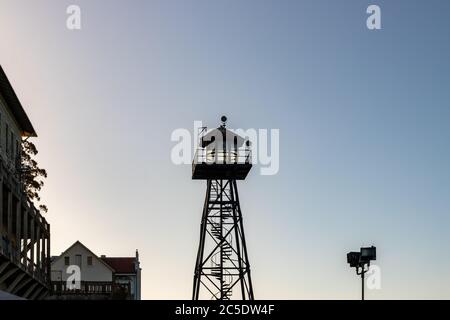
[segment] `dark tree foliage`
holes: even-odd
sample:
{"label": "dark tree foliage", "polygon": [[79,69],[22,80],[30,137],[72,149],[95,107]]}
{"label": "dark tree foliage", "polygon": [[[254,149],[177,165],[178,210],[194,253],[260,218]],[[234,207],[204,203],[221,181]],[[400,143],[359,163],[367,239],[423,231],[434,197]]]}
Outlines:
{"label": "dark tree foliage", "polygon": [[[40,191],[44,185],[43,179],[47,177],[47,173],[45,169],[39,168],[38,163],[33,159],[38,153],[36,146],[32,142],[27,139],[24,140],[22,140],[21,161],[20,168],[21,180],[26,194],[29,200],[33,202],[38,202],[41,200],[39,194]],[[47,206],[43,204],[39,204],[39,208],[41,212],[47,212],[48,210]]]}

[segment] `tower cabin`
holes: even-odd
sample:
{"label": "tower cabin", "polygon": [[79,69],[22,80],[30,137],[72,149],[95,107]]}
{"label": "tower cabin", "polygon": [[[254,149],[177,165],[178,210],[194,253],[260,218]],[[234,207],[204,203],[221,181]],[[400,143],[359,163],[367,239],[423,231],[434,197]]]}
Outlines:
{"label": "tower cabin", "polygon": [[225,179],[232,180],[244,180],[252,167],[251,158],[251,145],[249,141],[227,129],[226,124],[227,119],[224,115],[221,119],[223,124],[215,129],[208,131],[206,127],[200,128],[198,148],[195,154],[192,166],[192,179],[197,180]]}

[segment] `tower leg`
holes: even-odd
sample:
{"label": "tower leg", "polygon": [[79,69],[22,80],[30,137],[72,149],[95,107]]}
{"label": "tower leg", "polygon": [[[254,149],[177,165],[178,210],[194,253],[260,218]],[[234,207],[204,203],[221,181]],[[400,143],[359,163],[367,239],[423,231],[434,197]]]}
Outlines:
{"label": "tower leg", "polygon": [[207,220],[208,213],[207,210],[209,201],[211,186],[211,180],[208,180],[207,185],[207,189],[202,217],[200,231],[200,239],[195,270],[194,275],[194,279],[193,300],[199,300],[199,295],[201,279],[201,271],[202,273],[201,263],[203,259],[204,247],[205,240],[206,236]]}
{"label": "tower leg", "polygon": [[[236,198],[235,202],[237,207],[236,210],[238,212],[237,216],[239,217],[239,221],[235,222],[240,224],[240,228],[241,234],[242,244],[244,259],[244,261],[247,261],[247,274],[242,274],[241,278],[243,285],[247,285],[247,292],[249,300],[254,300],[253,286],[251,279],[251,273],[248,256],[245,236],[243,222],[242,214],[240,206],[236,180],[232,181],[234,187]],[[239,238],[236,236],[237,240]]]}

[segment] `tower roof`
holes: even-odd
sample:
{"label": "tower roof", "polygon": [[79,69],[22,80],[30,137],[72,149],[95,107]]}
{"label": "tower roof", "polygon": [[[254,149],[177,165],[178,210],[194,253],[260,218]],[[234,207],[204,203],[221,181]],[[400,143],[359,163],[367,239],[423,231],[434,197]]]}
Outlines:
{"label": "tower roof", "polygon": [[234,146],[234,142],[236,141],[236,145],[239,149],[245,142],[244,138],[227,129],[223,125],[217,128],[210,131],[202,137],[201,142],[201,147],[205,148],[209,146],[214,148],[217,147],[222,148],[224,142],[227,147]]}

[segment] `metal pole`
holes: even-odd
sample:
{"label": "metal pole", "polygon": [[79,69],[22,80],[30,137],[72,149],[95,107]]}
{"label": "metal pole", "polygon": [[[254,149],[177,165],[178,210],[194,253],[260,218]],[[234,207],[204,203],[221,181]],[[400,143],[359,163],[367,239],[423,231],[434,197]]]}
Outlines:
{"label": "metal pole", "polygon": [[247,298],[245,292],[245,280],[243,271],[241,251],[240,237],[239,228],[238,212],[237,206],[235,202],[235,192],[237,192],[237,188],[235,191],[235,186],[231,180],[229,181],[230,185],[230,187],[231,193],[230,191],[231,198],[233,205],[233,218],[235,231],[236,245],[236,249],[237,253],[239,270],[240,284],[241,290],[242,300],[246,300]]}
{"label": "metal pole", "polygon": [[248,257],[247,249],[244,230],[243,223],[242,212],[240,206],[239,197],[237,189],[237,185],[236,180],[233,180],[234,189],[235,189],[236,204],[238,211],[239,218],[240,224],[240,229],[242,238],[241,241],[243,249],[243,252],[245,259],[246,270],[248,279],[248,300],[254,300],[254,296],[252,283],[251,276],[250,265]]}
{"label": "metal pole", "polygon": [[224,248],[224,243],[223,220],[223,191],[224,193],[223,184],[223,180],[219,180],[218,183],[219,183],[220,197],[220,225],[220,248],[219,246],[220,252],[220,298],[222,301],[225,297],[224,292],[225,294],[224,285],[224,271],[223,266],[224,258],[224,254],[223,246]]}
{"label": "metal pole", "polygon": [[210,194],[211,190],[212,181],[208,179],[207,183],[207,187],[205,201],[203,211],[201,224],[200,231],[200,241],[197,255],[196,268],[195,266],[194,279],[193,293],[192,300],[199,300],[199,296],[201,280],[201,274],[203,262],[204,246],[206,234],[207,226],[207,220],[209,209]]}
{"label": "metal pole", "polygon": [[362,278],[362,301],[364,301],[364,281],[365,277],[364,264],[362,267],[361,280]]}

